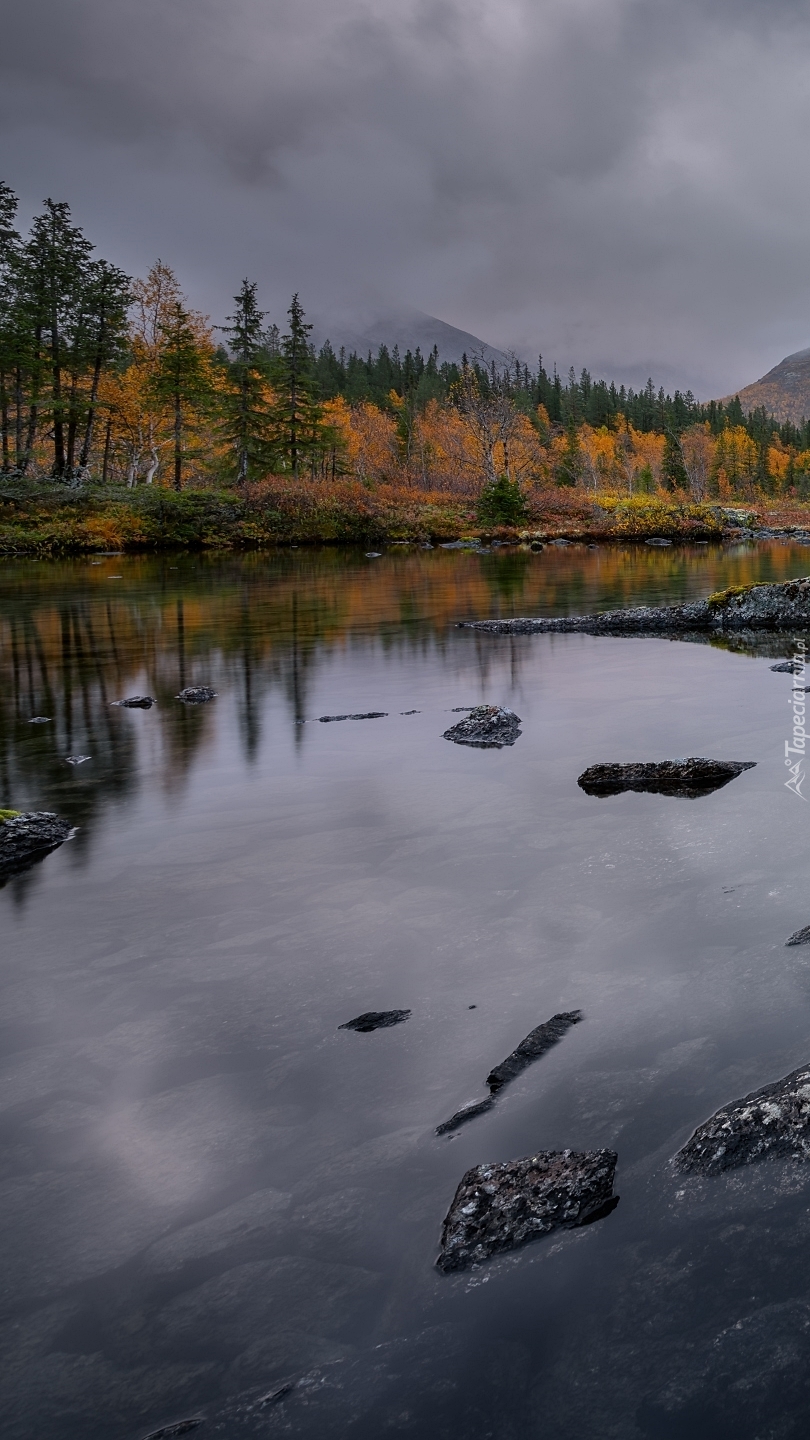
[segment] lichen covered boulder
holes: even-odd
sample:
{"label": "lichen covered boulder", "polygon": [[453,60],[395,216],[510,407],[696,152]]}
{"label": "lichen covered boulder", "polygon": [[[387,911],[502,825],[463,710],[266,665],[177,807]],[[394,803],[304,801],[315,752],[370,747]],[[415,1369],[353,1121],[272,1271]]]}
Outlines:
{"label": "lichen covered boulder", "polygon": [[555,617],[520,617],[509,619],[459,622],[459,628],[471,628],[497,634],[520,634],[564,632],[625,635],[681,633],[709,631],[810,629],[810,576],[779,583],[732,587],[712,594],[705,600],[665,607],[641,606],[592,614]]}
{"label": "lichen covered boulder", "polygon": [[499,1252],[509,1251],[556,1229],[578,1227],[609,1213],[619,1201],[612,1193],[617,1156],[612,1150],[581,1152],[566,1150],[559,1152],[542,1151],[519,1160],[479,1165],[465,1172],[443,1224],[437,1267],[445,1273],[464,1269]]}
{"label": "lichen covered boulder", "polygon": [[0,876],[12,874],[21,870],[63,843],[70,835],[73,827],[53,812],[25,812],[4,820],[0,825]]}
{"label": "lichen covered boulder", "polygon": [[676,1157],[676,1166],[683,1171],[714,1175],[767,1157],[790,1157],[800,1160],[810,1160],[810,1066],[804,1066],[778,1081],[765,1086],[722,1108],[700,1126]]}
{"label": "lichen covered boulder", "polygon": [[481,705],[472,708],[465,718],[444,732],[442,737],[455,743],[483,748],[499,748],[513,745],[521,733],[519,716],[509,709],[494,705]]}

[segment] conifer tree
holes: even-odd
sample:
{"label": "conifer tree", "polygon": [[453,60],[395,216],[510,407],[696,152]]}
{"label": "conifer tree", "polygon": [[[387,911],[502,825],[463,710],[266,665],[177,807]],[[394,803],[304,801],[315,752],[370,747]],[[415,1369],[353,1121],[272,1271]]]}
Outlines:
{"label": "conifer tree", "polygon": [[684,462],[680,441],[673,431],[667,429],[665,436],[665,444],[662,465],[662,478],[665,488],[671,491],[680,489],[689,490],[689,481]]}
{"label": "conifer tree", "polygon": [[270,412],[270,434],[275,463],[297,476],[303,464],[309,461],[313,464],[323,448],[326,439],[322,411],[317,400],[312,351],[309,337],[313,326],[305,322],[304,312],[295,293],[288,311],[289,331],[281,338],[280,353],[273,365],[271,375],[275,396]]}
{"label": "conifer tree", "polygon": [[237,484],[242,484],[268,461],[270,416],[266,383],[268,338],[261,326],[266,314],[258,308],[256,284],[245,279],[235,299],[236,310],[222,329],[228,338],[230,352],[227,367],[229,388],[221,398],[220,432],[233,449]]}
{"label": "conifer tree", "polygon": [[161,325],[161,346],[151,383],[155,398],[171,405],[173,420],[174,489],[181,490],[185,440],[190,410],[202,408],[210,399],[211,385],[208,361],[189,313],[177,299],[170,307],[168,316]]}
{"label": "conifer tree", "polygon": [[10,434],[10,411],[16,355],[14,300],[15,296],[14,277],[15,265],[19,257],[20,237],[15,227],[18,202],[15,194],[7,184],[0,182],[0,444],[2,472],[7,475],[12,468]]}

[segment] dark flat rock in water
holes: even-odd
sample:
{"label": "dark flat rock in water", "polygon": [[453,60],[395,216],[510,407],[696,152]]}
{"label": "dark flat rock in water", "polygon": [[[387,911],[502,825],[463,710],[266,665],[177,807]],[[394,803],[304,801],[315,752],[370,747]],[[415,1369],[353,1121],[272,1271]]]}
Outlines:
{"label": "dark flat rock in water", "polygon": [[665,794],[683,798],[695,798],[712,793],[746,770],[754,767],[757,762],[717,761],[699,756],[662,762],[616,763],[597,764],[586,769],[578,778],[578,784],[587,794],[602,797],[630,791]]}
{"label": "dark flat rock in water", "polygon": [[770,666],[771,672],[784,673],[801,673],[805,669],[804,665],[799,662],[789,660]]}
{"label": "dark flat rock in water", "polygon": [[470,1102],[460,1108],[447,1120],[436,1127],[435,1134],[440,1135],[452,1132],[468,1121],[492,1109],[494,1105],[494,1098],[490,1096]]}
{"label": "dark flat rock in water", "polygon": [[187,704],[199,704],[207,702],[217,697],[217,692],[209,687],[203,686],[196,687],[187,687],[180,691],[175,698]]}
{"label": "dark flat rock in water", "polygon": [[387,718],[388,712],[364,712],[364,713],[332,715],[318,717],[319,723],[326,723],[349,720],[360,720],[374,718]]}
{"label": "dark flat rock in water", "polygon": [[134,708],[148,709],[157,702],[150,696],[134,696],[109,703],[111,707]]}
{"label": "dark flat rock in water", "polygon": [[571,1027],[584,1019],[580,1009],[570,1012],[561,1012],[537,1027],[525,1037],[511,1054],[490,1072],[486,1081],[492,1095],[496,1094],[503,1086],[516,1077],[530,1064],[540,1057],[561,1040]]}
{"label": "dark flat rock in water", "polygon": [[780,1079],[719,1110],[698,1128],[676,1157],[676,1164],[680,1170],[713,1175],[756,1161],[767,1156],[810,1160],[810,1067],[803,1067]]}
{"label": "dark flat rock in water", "polygon": [[786,946],[796,946],[810,943],[810,924],[793,933],[785,943]]}
{"label": "dark flat rock in water", "polygon": [[541,618],[525,617],[459,622],[459,628],[471,628],[497,634],[523,634],[561,632],[626,635],[684,633],[700,631],[717,632],[741,630],[776,630],[810,628],[810,576],[779,583],[734,587],[710,596],[706,600],[665,607],[642,606],[596,614]]}
{"label": "dark flat rock in water", "polygon": [[612,1193],[617,1154],[609,1149],[580,1153],[567,1150],[560,1152],[541,1152],[523,1159],[479,1165],[466,1172],[459,1185],[443,1225],[440,1253],[435,1264],[446,1273],[460,1270],[500,1252],[508,1251],[554,1230],[579,1226],[606,1215],[619,1201]]}
{"label": "dark flat rock in water", "polygon": [[411,1014],[410,1008],[378,1012],[366,1012],[339,1026],[338,1029],[349,1029],[363,1033],[371,1032],[380,1028],[387,1028],[405,1021]]}
{"label": "dark flat rock in water", "polygon": [[203,1416],[196,1416],[164,1426],[146,1436],[143,1440],[172,1440],[177,1437],[187,1434],[205,1422]]}
{"label": "dark flat rock in water", "polygon": [[52,812],[27,812],[0,823],[0,876],[13,873],[23,869],[67,840],[73,829],[72,825]]}
{"label": "dark flat rock in water", "polygon": [[501,706],[481,705],[472,708],[465,719],[457,723],[443,733],[443,738],[461,744],[485,748],[499,748],[513,745],[522,732],[519,727],[521,722],[519,717],[512,711]]}

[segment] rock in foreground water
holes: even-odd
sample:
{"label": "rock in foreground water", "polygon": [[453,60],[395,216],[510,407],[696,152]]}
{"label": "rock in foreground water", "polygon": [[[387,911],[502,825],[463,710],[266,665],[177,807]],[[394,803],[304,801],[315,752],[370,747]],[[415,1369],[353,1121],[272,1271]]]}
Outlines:
{"label": "rock in foreground water", "polygon": [[465,719],[457,723],[444,732],[443,738],[461,744],[486,748],[499,748],[513,745],[522,732],[519,727],[521,722],[519,717],[512,711],[503,707],[491,705],[481,705],[472,708]]}
{"label": "rock in foreground water", "polygon": [[63,843],[69,836],[73,827],[52,812],[26,812],[3,822],[0,826],[0,876],[18,871]]}
{"label": "rock in foreground water", "polygon": [[451,1117],[436,1127],[435,1134],[440,1135],[452,1132],[468,1121],[493,1108],[494,1104],[494,1099],[491,1095],[486,1097],[469,1102],[456,1111]]}
{"label": "rock in foreground water", "polygon": [[486,1081],[491,1093],[496,1094],[503,1086],[522,1072],[527,1066],[540,1057],[562,1039],[569,1029],[584,1018],[580,1009],[570,1012],[561,1012],[537,1027],[525,1037],[511,1054],[491,1070]]}
{"label": "rock in foreground water", "polygon": [[696,757],[660,762],[620,764],[616,763],[597,764],[586,769],[578,778],[578,784],[587,794],[601,797],[629,791],[666,794],[682,798],[694,798],[712,793],[746,770],[754,767],[756,762],[721,761]]}
{"label": "rock in foreground water", "polygon": [[187,687],[181,690],[175,698],[187,704],[199,704],[207,702],[217,697],[217,692],[209,687],[203,686]]}
{"label": "rock in foreground water", "polygon": [[810,1159],[810,1067],[803,1067],[780,1079],[719,1110],[698,1128],[675,1158],[680,1170],[711,1175],[754,1162],[766,1156]]}
{"label": "rock in foreground water", "polygon": [[786,946],[796,946],[810,943],[810,924],[800,929],[792,934],[785,943]]}
{"label": "rock in foreground water", "polygon": [[133,708],[138,708],[147,709],[156,703],[155,699],[150,696],[133,696],[113,702],[110,702],[112,707]]}
{"label": "rock in foreground water", "polygon": [[617,1154],[609,1149],[580,1153],[567,1150],[560,1152],[541,1152],[523,1159],[475,1166],[464,1174],[444,1222],[437,1265],[445,1273],[460,1270],[500,1252],[511,1250],[554,1229],[581,1226],[610,1212],[619,1201],[612,1193]]}
{"label": "rock in foreground water", "polygon": [[523,634],[557,632],[628,635],[699,631],[776,630],[810,627],[810,576],[781,583],[733,587],[709,596],[706,600],[665,607],[642,606],[593,614],[544,618],[522,617],[512,619],[459,622],[459,628],[472,628],[498,634]]}
{"label": "rock in foreground water", "polygon": [[387,1028],[405,1021],[411,1014],[411,1009],[396,1009],[382,1012],[365,1012],[351,1020],[340,1025],[338,1029],[350,1029],[358,1032],[365,1033],[381,1028]]}

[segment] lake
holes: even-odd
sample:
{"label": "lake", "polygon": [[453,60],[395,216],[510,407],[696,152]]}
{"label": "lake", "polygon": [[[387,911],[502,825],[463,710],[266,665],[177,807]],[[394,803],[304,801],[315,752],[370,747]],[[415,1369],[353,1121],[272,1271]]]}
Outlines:
{"label": "lake", "polygon": [[[203,1418],[198,1435],[376,1439],[389,1433],[435,1440],[749,1440],[804,1436],[810,1396],[810,1168],[769,1160],[710,1179],[676,1174],[671,1156],[716,1108],[810,1060],[810,946],[785,947],[785,938],[810,921],[807,810],[784,783],[792,678],[769,667],[793,652],[793,636],[769,636],[759,646],[569,634],[496,636],[455,628],[457,619],[556,614],[698,598],[726,585],[807,574],[810,549],[792,543],[572,546],[482,554],[392,547],[377,560],[349,550],[3,562],[0,572],[0,805],[56,811],[78,828],[72,840],[2,888],[2,1435],[17,1440],[136,1440],[186,1419]],[[455,1276],[434,1268],[442,1219],[467,1168],[551,1149],[616,1149],[618,1208],[587,1228],[560,1232]],[[666,759],[687,754],[756,762],[757,767],[701,799],[632,793],[598,799],[577,788],[579,772],[597,761]],[[501,1093],[494,1108],[447,1137],[434,1127],[484,1090],[487,1072],[543,1020],[579,1007],[585,1019]],[[443,740],[455,709],[487,701],[515,709],[524,732],[511,749],[476,750]],[[366,1034],[337,1028],[362,1011],[409,1008],[407,1022]],[[173,698],[184,685],[211,685],[217,699],[192,708]],[[156,697],[152,710],[117,709],[111,702],[138,693]],[[323,723],[318,717],[372,712],[383,717]]]}

